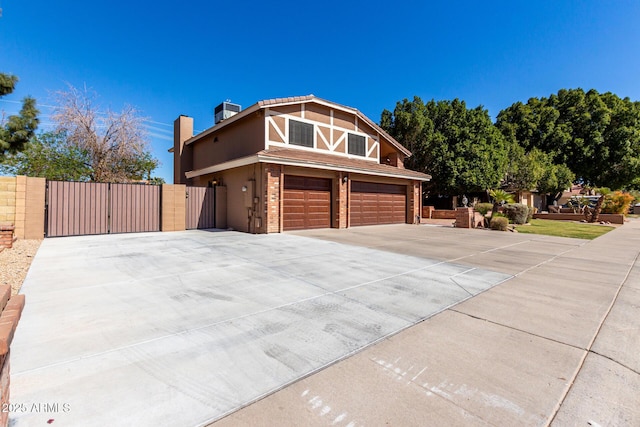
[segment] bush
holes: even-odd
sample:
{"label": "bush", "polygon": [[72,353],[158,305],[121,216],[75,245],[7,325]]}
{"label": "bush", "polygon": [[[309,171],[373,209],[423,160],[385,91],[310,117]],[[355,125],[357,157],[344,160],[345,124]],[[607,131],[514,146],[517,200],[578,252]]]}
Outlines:
{"label": "bush", "polygon": [[616,191],[612,193],[605,196],[605,198],[602,209],[602,213],[623,214],[627,214],[629,210],[630,205],[634,200],[634,196],[628,193],[620,191]]}
{"label": "bush", "polygon": [[506,216],[512,223],[519,224],[526,224],[529,216],[529,207],[526,205],[518,203],[511,203],[503,206],[503,209]]}
{"label": "bush", "polygon": [[494,215],[491,220],[490,223],[490,227],[492,230],[507,231],[509,222],[507,218],[502,216]]}
{"label": "bush", "polygon": [[528,212],[527,216],[526,223],[530,223],[537,209],[532,206],[527,206],[528,208]]}
{"label": "bush", "polygon": [[493,203],[477,203],[474,207],[475,211],[480,213],[484,216],[490,211],[491,211],[493,207]]}

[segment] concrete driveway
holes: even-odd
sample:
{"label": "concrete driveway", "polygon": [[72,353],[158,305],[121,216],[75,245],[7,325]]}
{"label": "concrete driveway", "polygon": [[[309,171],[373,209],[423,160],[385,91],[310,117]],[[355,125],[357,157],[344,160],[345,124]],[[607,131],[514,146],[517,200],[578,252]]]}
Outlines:
{"label": "concrete driveway", "polygon": [[[45,240],[35,258],[22,290],[28,300],[12,346],[11,403],[22,405],[11,416],[13,426],[42,425],[49,420],[64,426],[147,425],[197,426],[207,424],[353,354],[362,349],[512,277],[519,272],[566,249],[566,243],[527,246],[532,255],[526,265],[502,264],[494,252],[532,239],[528,237],[492,235],[492,239],[482,242],[466,241],[466,232],[403,225],[396,226],[324,231],[342,242],[318,239],[312,234],[251,235],[242,233],[196,231],[74,237]],[[403,236],[404,245],[394,245],[393,236]],[[40,404],[41,411],[33,411],[33,403]],[[367,245],[360,241],[366,235]]]}

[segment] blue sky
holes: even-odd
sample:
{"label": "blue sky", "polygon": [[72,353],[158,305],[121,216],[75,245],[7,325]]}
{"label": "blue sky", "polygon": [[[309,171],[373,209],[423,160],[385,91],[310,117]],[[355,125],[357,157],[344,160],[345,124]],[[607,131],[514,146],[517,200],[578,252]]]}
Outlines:
{"label": "blue sky", "polygon": [[172,145],[172,122],[180,113],[194,117],[197,131],[213,126],[213,108],[227,98],[245,108],[262,99],[311,94],[359,109],[377,123],[384,108],[392,110],[397,101],[417,95],[425,100],[462,98],[470,108],[482,104],[494,118],[501,109],[534,96],[547,96],[563,88],[596,89],[640,101],[640,1],[458,1],[442,2],[408,1],[240,2],[233,1],[143,2],[112,0],[108,2],[20,0],[0,0],[0,71],[19,75],[20,81],[15,93],[0,100],[0,109],[14,114],[25,94],[35,96],[41,106],[43,129],[50,123],[52,92],[64,89],[67,82],[77,87],[88,86],[100,94],[100,106],[119,111],[126,103],[139,108],[146,117],[153,153],[163,162],[156,174],[172,182],[172,156],[165,151]]}

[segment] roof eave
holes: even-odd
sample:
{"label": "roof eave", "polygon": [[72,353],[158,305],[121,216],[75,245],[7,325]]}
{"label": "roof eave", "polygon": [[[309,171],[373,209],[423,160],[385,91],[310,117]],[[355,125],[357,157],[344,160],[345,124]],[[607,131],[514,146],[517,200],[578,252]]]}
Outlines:
{"label": "roof eave", "polygon": [[426,174],[424,177],[411,176],[410,174],[404,174],[401,172],[405,169],[398,169],[398,172],[393,172],[375,171],[364,169],[354,166],[333,165],[328,163],[304,160],[288,159],[276,156],[271,156],[268,154],[258,154],[258,161],[262,163],[273,163],[291,166],[295,166],[338,171],[357,173],[365,175],[379,176],[395,178],[416,180],[426,182],[431,180],[431,176]]}
{"label": "roof eave", "polygon": [[426,182],[431,180],[431,176],[426,174],[422,177],[413,176],[409,174],[402,173],[403,169],[397,171],[374,171],[360,168],[356,166],[350,166],[334,165],[327,163],[293,159],[289,159],[262,153],[258,153],[257,155],[253,155],[192,171],[186,172],[186,178],[190,179],[200,176],[257,163],[272,163],[284,165],[336,171],[350,172],[365,175],[379,176],[402,179],[408,179]]}

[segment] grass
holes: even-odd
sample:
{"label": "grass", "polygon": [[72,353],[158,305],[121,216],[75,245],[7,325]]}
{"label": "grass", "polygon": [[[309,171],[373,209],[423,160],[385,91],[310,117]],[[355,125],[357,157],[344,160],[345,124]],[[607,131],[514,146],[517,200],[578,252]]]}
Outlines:
{"label": "grass", "polygon": [[521,233],[537,234],[584,239],[594,239],[614,229],[615,227],[593,224],[579,223],[567,221],[561,221],[541,219],[532,219],[530,225],[520,225],[516,226],[517,231]]}

